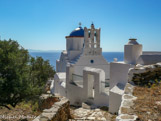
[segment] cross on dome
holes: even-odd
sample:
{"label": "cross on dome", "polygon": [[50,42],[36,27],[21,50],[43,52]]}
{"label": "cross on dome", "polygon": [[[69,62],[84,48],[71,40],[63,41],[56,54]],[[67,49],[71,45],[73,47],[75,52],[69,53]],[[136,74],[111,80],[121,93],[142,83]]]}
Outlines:
{"label": "cross on dome", "polygon": [[81,27],[81,22],[79,22],[79,27]]}

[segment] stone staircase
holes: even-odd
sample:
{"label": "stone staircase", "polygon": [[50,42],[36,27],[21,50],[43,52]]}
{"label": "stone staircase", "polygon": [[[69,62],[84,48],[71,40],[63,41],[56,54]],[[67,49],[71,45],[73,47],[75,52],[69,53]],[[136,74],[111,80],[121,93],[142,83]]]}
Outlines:
{"label": "stone staircase", "polygon": [[76,64],[76,63],[82,55],[80,55],[78,56],[72,60],[68,62],[70,62],[72,64]]}

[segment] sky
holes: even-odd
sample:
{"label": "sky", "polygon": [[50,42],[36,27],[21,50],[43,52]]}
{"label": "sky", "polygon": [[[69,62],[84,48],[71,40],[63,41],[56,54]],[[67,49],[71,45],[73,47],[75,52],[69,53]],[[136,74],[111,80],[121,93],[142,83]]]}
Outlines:
{"label": "sky", "polygon": [[93,21],[95,28],[101,28],[101,46],[103,49],[103,51],[122,52],[124,51],[124,46],[128,41],[129,38],[137,38],[137,41],[141,44],[143,44],[143,51],[161,51],[161,0],[0,0],[0,34],[1,40],[10,38],[18,41],[20,45],[27,49],[42,50],[66,50],[66,41],[65,36],[68,36],[75,28],[79,27],[78,23],[81,22],[83,27],[89,27]]}

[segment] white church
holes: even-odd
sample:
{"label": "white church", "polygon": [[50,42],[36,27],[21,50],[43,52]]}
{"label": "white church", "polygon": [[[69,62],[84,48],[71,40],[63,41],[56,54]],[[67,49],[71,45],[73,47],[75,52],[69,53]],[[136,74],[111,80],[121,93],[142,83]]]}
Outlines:
{"label": "white church", "polygon": [[124,61],[118,62],[116,57],[113,62],[108,63],[102,55],[102,49],[100,45],[100,34],[101,30],[100,28],[96,29],[92,23],[90,28],[84,27],[82,29],[81,25],[69,34],[69,36],[66,36],[66,50],[62,51],[61,54],[60,59],[56,61],[56,72],[52,86],[51,91],[52,93],[67,97],[70,101],[70,105],[81,106],[84,102],[93,106],[93,107],[108,106],[111,113],[117,113],[119,109],[121,103],[121,99],[124,92],[125,85],[128,81],[128,72],[130,68],[134,68],[136,66],[143,65],[154,64],[161,61],[161,53],[153,52],[142,52],[142,45],[137,42],[135,38],[129,39],[128,43],[124,47]]}

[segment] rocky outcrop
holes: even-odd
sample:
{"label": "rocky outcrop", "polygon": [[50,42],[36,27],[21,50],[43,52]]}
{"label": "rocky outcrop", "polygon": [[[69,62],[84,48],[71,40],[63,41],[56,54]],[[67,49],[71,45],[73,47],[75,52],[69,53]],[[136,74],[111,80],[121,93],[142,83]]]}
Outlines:
{"label": "rocky outcrop", "polygon": [[132,82],[130,81],[134,82],[135,85],[144,86],[149,86],[155,83],[158,83],[161,79],[161,63],[157,63],[157,64],[142,66],[138,66],[129,70],[129,82]]}
{"label": "rocky outcrop", "polygon": [[69,100],[67,98],[63,97],[59,99],[61,100],[60,101],[53,104],[51,108],[47,109],[44,109],[42,113],[43,114],[41,114],[32,121],[65,121],[69,119],[70,117],[70,110],[69,106],[70,108]]}

